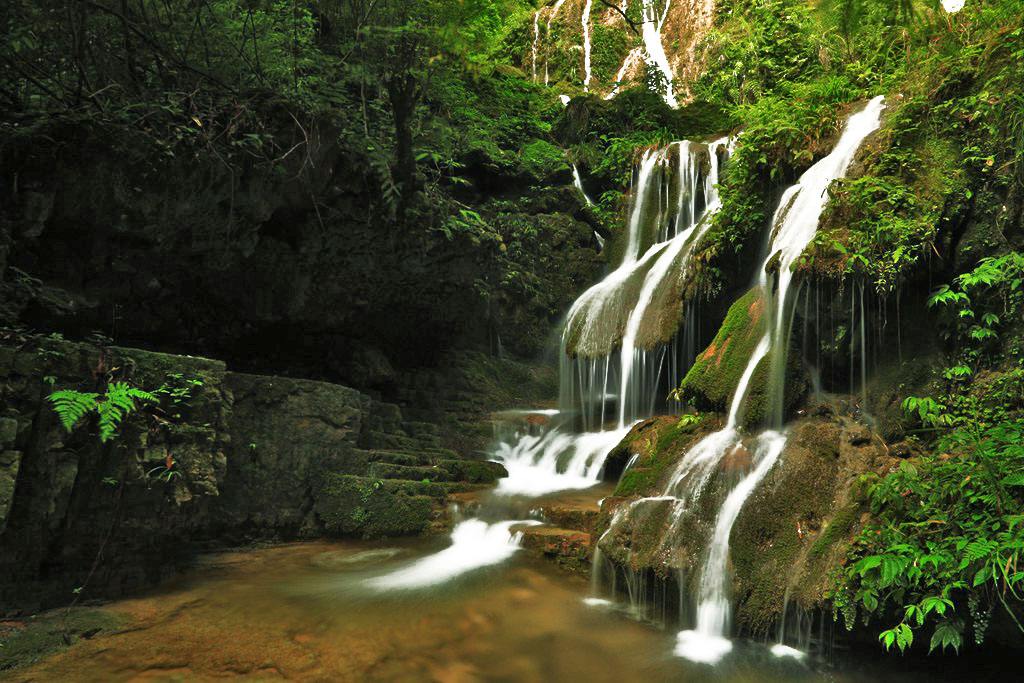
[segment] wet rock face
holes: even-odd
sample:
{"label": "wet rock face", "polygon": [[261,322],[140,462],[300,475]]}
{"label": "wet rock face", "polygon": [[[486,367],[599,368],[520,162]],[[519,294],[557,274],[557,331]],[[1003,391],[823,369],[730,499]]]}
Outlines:
{"label": "wet rock face", "polygon": [[[488,486],[505,473],[500,465],[468,459],[444,447],[434,424],[407,421],[398,406],[378,402],[353,389],[328,383],[228,372],[221,361],[53,340],[26,339],[0,346],[0,395],[5,409],[0,421],[0,603],[4,612],[65,604],[73,598],[72,589],[85,585],[88,597],[125,594],[153,584],[190,562],[200,547],[263,539],[289,539],[333,535],[380,536],[417,533],[444,526],[447,494]],[[103,445],[88,420],[67,434],[45,398],[55,387],[102,392],[110,372],[144,390],[188,380],[197,382],[187,399],[135,414],[124,422],[116,439]]]}
{"label": "wet rock face", "polygon": [[333,142],[330,130],[318,131],[323,140],[304,167],[227,169],[214,158],[176,160],[125,133],[55,123],[21,147],[5,149],[6,168],[20,180],[4,190],[0,222],[0,322],[15,321],[77,339],[99,329],[124,344],[221,357],[237,369],[336,379],[365,390],[390,392],[403,370],[432,365],[443,351],[453,348],[502,348],[523,355],[536,353],[575,294],[593,279],[600,265],[589,224],[575,218],[582,203],[565,167],[551,185],[519,176],[518,167],[498,172],[479,170],[497,185],[490,189],[476,183],[460,201],[478,210],[489,231],[487,242],[459,235],[445,237],[436,225],[446,217],[426,216],[414,227],[396,227],[350,153]]}
{"label": "wet rock face", "polygon": [[[825,605],[832,569],[840,564],[861,522],[862,509],[856,482],[863,473],[883,471],[899,461],[870,430],[850,418],[831,410],[797,420],[790,425],[788,442],[779,461],[750,496],[737,519],[730,538],[730,566],[736,622],[741,630],[764,635],[769,632],[787,601],[807,610]],[[663,496],[666,481],[697,439],[715,426],[712,420],[682,428],[677,418],[663,417],[640,423],[618,449],[639,456],[621,480],[616,495],[605,500],[594,536],[600,539],[602,555],[624,572],[658,578],[676,588],[679,579],[684,594],[693,596],[707,546],[724,494],[748,471],[750,454],[742,446],[725,456],[702,494],[688,505],[686,513],[677,516],[672,500]]]}

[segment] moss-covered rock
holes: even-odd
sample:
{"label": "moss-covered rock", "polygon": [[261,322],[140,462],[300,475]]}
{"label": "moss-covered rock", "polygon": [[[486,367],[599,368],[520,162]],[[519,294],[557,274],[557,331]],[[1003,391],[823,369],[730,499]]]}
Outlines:
{"label": "moss-covered rock", "polygon": [[590,562],[591,535],[583,531],[544,525],[513,528],[513,532],[522,532],[521,544],[523,548],[554,560],[562,567],[571,571],[582,573],[589,570]]}
{"label": "moss-covered rock", "polygon": [[360,535],[367,538],[415,534],[425,532],[435,518],[435,512],[439,502],[443,502],[448,492],[447,488],[428,482],[413,482],[373,479],[350,475],[326,474],[315,493],[315,511],[327,533],[335,535]]}
{"label": "moss-covered rock", "polygon": [[571,179],[571,171],[563,151],[554,145],[543,140],[536,140],[522,147],[519,153],[519,166],[532,183],[539,184],[556,182]]}
{"label": "moss-covered rock", "polygon": [[[790,427],[787,444],[778,462],[746,501],[730,536],[730,568],[736,620],[741,630],[761,634],[768,633],[788,600],[806,610],[826,605],[833,569],[840,564],[859,525],[862,512],[858,488],[861,475],[886,468],[896,458],[885,455],[881,441],[858,422],[823,411],[817,416],[800,418]],[[610,458],[639,457],[621,479],[614,496],[605,499],[593,536],[599,538],[603,557],[623,570],[673,584],[670,590],[693,596],[707,550],[707,544],[725,496],[750,469],[750,452],[742,445],[728,452],[708,478],[702,492],[681,509],[679,501],[665,494],[667,480],[698,439],[716,426],[707,417],[699,423],[664,416],[637,425]]]}
{"label": "moss-covered rock", "polygon": [[847,418],[815,417],[801,420],[792,427],[786,447],[778,463],[746,502],[734,526],[730,546],[736,604],[736,620],[742,629],[758,634],[769,633],[787,600],[806,610],[826,607],[835,567],[840,566],[859,523],[863,511],[858,494],[858,481],[862,475],[886,466],[887,459],[877,437],[864,442],[859,436],[864,426]]}
{"label": "moss-covered rock", "polygon": [[[701,409],[725,411],[758,343],[763,337],[767,328],[767,315],[764,298],[759,288],[753,288],[737,300],[730,308],[718,332],[708,348],[699,355],[683,380],[680,387],[685,397]],[[750,383],[744,405],[744,412],[751,416],[765,415],[764,403],[767,397],[767,383],[769,364],[767,356],[755,371]]]}
{"label": "moss-covered rock", "polygon": [[84,638],[88,639],[102,632],[113,632],[122,626],[123,619],[108,611],[94,609],[76,608],[69,611],[61,610],[44,613],[24,619],[0,622],[0,672],[14,670],[34,663],[72,645],[77,641]]}
{"label": "moss-covered rock", "polygon": [[620,478],[613,495],[617,497],[628,497],[638,495],[653,495],[660,485],[665,485],[670,472],[699,436],[707,432],[708,425],[701,419],[695,420],[669,416],[661,416],[637,424],[608,456],[610,460],[622,459],[628,462],[634,455],[638,457],[634,463]]}

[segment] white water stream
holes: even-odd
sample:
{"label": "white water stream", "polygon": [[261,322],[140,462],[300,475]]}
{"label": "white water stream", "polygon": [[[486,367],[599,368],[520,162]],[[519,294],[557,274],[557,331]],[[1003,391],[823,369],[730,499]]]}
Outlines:
{"label": "white water stream", "polygon": [[643,0],[643,12],[642,35],[647,56],[648,65],[659,70],[665,82],[665,89],[664,99],[669,106],[676,107],[678,103],[675,97],[673,85],[674,75],[662,42],[661,31],[669,9],[670,0],[666,0],[665,6],[662,14],[658,17],[653,0]]}
{"label": "white water stream", "polygon": [[[724,429],[704,439],[701,443],[714,439],[714,446],[725,446],[717,454],[707,447],[694,459],[688,453],[676,478],[686,477],[692,470],[687,463],[718,461],[730,450],[740,444],[727,445],[736,436],[736,416],[746,394],[750,378],[759,363],[771,351],[784,359],[788,327],[786,312],[787,296],[793,278],[792,267],[814,237],[820,217],[828,200],[828,189],[833,181],[844,176],[864,138],[878,128],[884,104],[882,97],[875,97],[863,109],[850,117],[832,152],[809,168],[794,185],[784,193],[773,218],[773,230],[767,255],[757,276],[764,296],[775,305],[766,307],[772,314],[767,331],[749,362],[732,400],[728,423]],[[698,662],[715,663],[731,649],[731,643],[726,639],[730,612],[728,560],[732,527],[749,496],[779,458],[786,444],[785,433],[769,430],[759,434],[754,450],[753,468],[730,492],[719,511],[701,575],[696,627],[678,634],[676,654]],[[774,294],[769,291],[768,270],[772,263],[778,263]],[[776,400],[782,401],[781,375],[775,392]],[[689,490],[690,495],[700,492],[698,488]],[[706,477],[699,478],[701,488]]]}
{"label": "white water stream", "polygon": [[468,519],[457,524],[451,534],[452,545],[442,551],[425,557],[402,569],[366,581],[367,586],[381,590],[419,589],[440,584],[473,570],[501,563],[509,558],[518,550],[521,533],[511,533],[511,526],[540,524],[533,520],[506,521],[490,524],[478,519]]}
{"label": "white water stream", "polygon": [[590,19],[592,4],[592,0],[585,0],[581,21],[582,23],[584,62],[584,71],[583,86],[584,92],[588,92],[590,82],[592,77],[591,60],[591,48]]}

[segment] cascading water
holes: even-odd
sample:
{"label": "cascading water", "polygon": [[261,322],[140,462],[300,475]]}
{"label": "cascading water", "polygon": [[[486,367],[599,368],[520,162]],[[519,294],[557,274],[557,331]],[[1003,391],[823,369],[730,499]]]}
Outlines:
{"label": "cascading water", "polygon": [[611,100],[618,94],[622,82],[629,71],[641,57],[642,53],[641,49],[638,47],[631,50],[627,55],[615,76],[612,89],[605,97],[606,100]]}
{"label": "cascading water", "polygon": [[[572,305],[562,339],[562,384],[560,410],[534,411],[509,411],[500,425],[517,425],[499,432],[494,458],[504,464],[508,472],[495,491],[499,497],[516,495],[537,496],[555,491],[588,488],[596,484],[608,453],[622,441],[636,419],[652,414],[655,398],[640,395],[657,389],[658,382],[637,386],[655,355],[639,346],[639,335],[657,292],[675,275],[683,272],[693,245],[707,227],[707,216],[719,207],[717,192],[719,154],[728,152],[726,139],[706,145],[682,142],[644,153],[635,179],[622,261],[604,280],[590,288]],[[450,547],[395,572],[369,580],[367,584],[380,590],[421,588],[443,582],[480,567],[500,562],[514,554],[519,542],[510,529],[521,522],[489,523],[473,518],[455,526]],[[569,339],[576,339],[578,348],[607,348],[602,357],[571,357]],[[603,380],[591,377],[583,391],[573,389],[583,367],[594,371],[603,368]],[[617,386],[624,408],[605,411],[604,403],[612,386]],[[626,350],[617,364],[612,357],[613,348],[620,342]],[[601,410],[594,411],[592,389],[599,387]],[[617,377],[609,376],[613,366],[618,366]],[[577,171],[574,175],[581,192],[582,184]],[[678,382],[678,373],[668,380]],[[540,420],[550,424],[538,428]],[[667,350],[659,351],[662,361]]]}
{"label": "cascading water", "polygon": [[[637,171],[628,219],[626,241],[619,265],[600,282],[581,294],[569,311],[563,337],[561,406],[575,410],[583,431],[597,430],[613,417],[619,429],[654,412],[659,389],[675,383],[686,368],[675,362],[679,349],[678,339],[665,346],[650,343],[660,314],[654,300],[666,294],[684,273],[692,248],[710,224],[706,218],[719,207],[716,188],[719,170],[719,154],[728,154],[728,141],[724,139],[705,145],[685,141],[644,152]],[[683,365],[693,360],[693,349],[682,350]]]}
{"label": "cascading water", "polygon": [[538,48],[540,38],[539,31],[539,20],[540,12],[538,9],[533,16],[533,37],[531,49],[532,65],[532,78],[533,82],[537,82],[537,70]]}
{"label": "cascading water", "polygon": [[[767,331],[748,364],[744,377],[748,381],[754,370],[768,353],[772,354],[772,372],[773,421],[780,425],[786,349],[792,316],[787,314],[787,297],[793,277],[792,267],[813,238],[828,198],[827,191],[832,182],[844,175],[863,139],[878,128],[884,103],[882,97],[876,97],[861,111],[850,117],[833,151],[806,171],[797,183],[784,193],[772,222],[773,228],[767,256],[757,277],[765,298],[774,304],[766,307],[772,314]],[[696,628],[679,633],[676,653],[695,661],[716,662],[732,647],[726,637],[730,608],[728,592],[728,559],[729,539],[733,525],[748,497],[780,457],[786,442],[785,433],[768,429],[758,436],[752,469],[727,496],[718,514],[701,576]],[[735,415],[746,394],[747,385],[742,379],[733,397],[728,424],[723,432],[735,432]],[[774,263],[776,267],[774,274],[774,293],[769,287],[769,269]],[[717,456],[719,460],[729,450],[727,445]],[[680,474],[685,477],[690,472],[684,467]],[[692,460],[689,454],[683,464]]]}
{"label": "cascading water", "polygon": [[[608,452],[622,440],[635,420],[653,414],[666,348],[647,350],[637,347],[638,333],[650,310],[654,295],[673,274],[684,268],[692,247],[709,224],[704,218],[719,207],[717,192],[719,153],[727,150],[726,139],[703,145],[682,141],[660,149],[645,150],[637,170],[621,263],[604,278],[581,295],[570,309],[562,339],[560,408],[562,412],[560,423],[543,434],[512,433],[500,441],[495,457],[506,465],[510,476],[500,482],[497,492],[534,495],[571,488],[585,488],[595,483]],[[621,348],[616,362],[614,348],[619,341]],[[618,402],[618,408],[608,409],[609,402]],[[614,418],[614,428],[606,426]]]}
{"label": "cascading water", "polygon": [[583,34],[584,70],[583,86],[584,92],[588,92],[590,82],[592,77],[591,64],[591,48],[590,25],[590,17],[592,5],[592,0],[585,0],[581,21]]}
{"label": "cascading water", "polygon": [[666,0],[662,15],[658,16],[653,0],[643,0],[643,12],[642,35],[647,56],[649,66],[658,69],[665,82],[665,90],[664,99],[669,106],[676,107],[678,103],[675,97],[673,87],[674,75],[662,42],[661,31],[669,9],[670,0]]}

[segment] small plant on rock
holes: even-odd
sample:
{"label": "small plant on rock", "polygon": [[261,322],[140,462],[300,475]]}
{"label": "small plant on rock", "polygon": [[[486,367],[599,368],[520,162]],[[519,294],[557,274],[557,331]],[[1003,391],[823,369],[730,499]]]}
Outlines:
{"label": "small plant on rock", "polygon": [[109,384],[104,394],[66,389],[54,391],[47,397],[65,430],[70,432],[87,416],[93,413],[97,416],[100,442],[106,443],[116,437],[118,429],[125,419],[145,404],[156,405],[159,401],[156,395],[124,382],[119,381]]}

